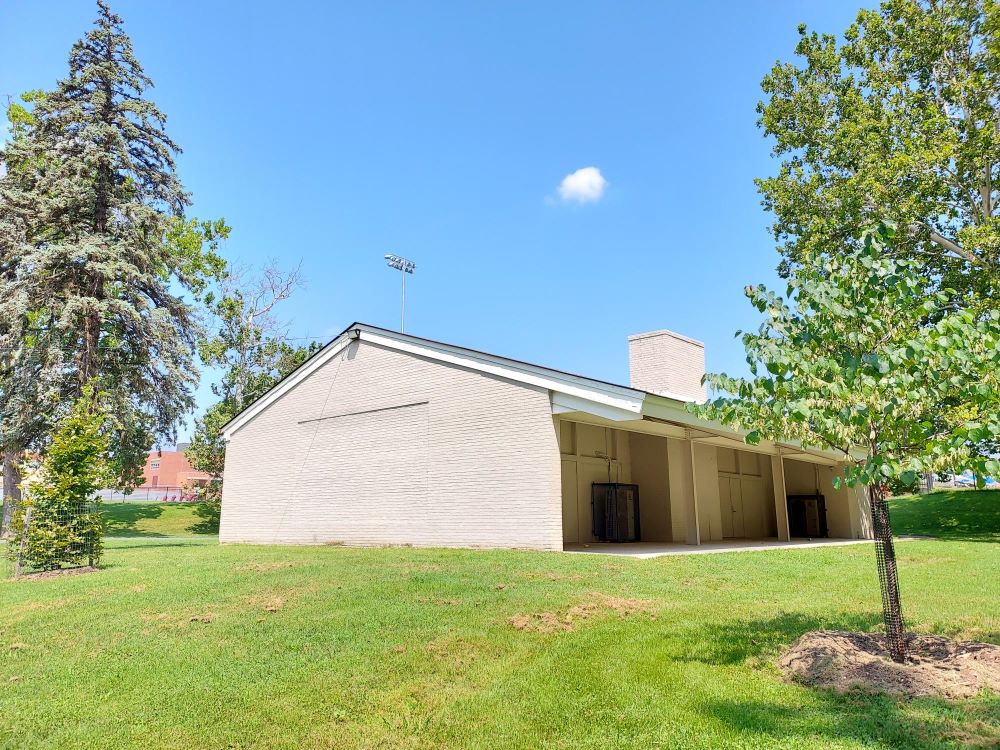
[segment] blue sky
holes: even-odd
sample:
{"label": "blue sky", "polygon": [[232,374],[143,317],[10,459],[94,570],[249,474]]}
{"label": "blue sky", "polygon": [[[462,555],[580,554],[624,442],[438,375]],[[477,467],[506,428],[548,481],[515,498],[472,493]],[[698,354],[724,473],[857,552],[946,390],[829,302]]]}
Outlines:
{"label": "blue sky", "polygon": [[[856,3],[773,1],[719,3],[615,2],[260,2],[114,1],[155,88],[150,94],[169,116],[168,131],[184,149],[178,173],[194,197],[193,216],[226,218],[234,229],[224,251],[233,260],[258,265],[273,257],[289,267],[301,262],[308,285],[281,310],[295,336],[326,340],[354,320],[397,328],[400,278],[383,263],[387,251],[416,260],[418,270],[407,286],[407,332],[607,379],[627,383],[627,334],[666,327],[706,341],[708,369],[743,372],[742,350],[732,333],[758,321],[741,292],[746,283],[773,282],[777,257],[752,179],[774,170],[769,145],[755,125],[760,80],[776,59],[791,59],[798,23],[840,34],[859,9]],[[65,73],[68,50],[95,16],[95,4],[84,0],[0,0],[0,96],[50,86]],[[569,183],[568,201],[558,189],[565,177],[594,166],[607,184],[586,171]],[[203,405],[211,401],[206,384],[199,394]]]}

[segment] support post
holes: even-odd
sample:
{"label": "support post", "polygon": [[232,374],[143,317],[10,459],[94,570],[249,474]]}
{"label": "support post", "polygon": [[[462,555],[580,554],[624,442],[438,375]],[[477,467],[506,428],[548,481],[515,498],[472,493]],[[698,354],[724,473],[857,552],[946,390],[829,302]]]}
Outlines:
{"label": "support post", "polygon": [[688,440],[691,474],[691,489],[692,507],[694,522],[694,526],[695,544],[701,546],[701,529],[699,515],[699,498],[697,472],[697,465],[695,453],[696,443],[692,440]]}
{"label": "support post", "polygon": [[673,541],[694,545],[700,544],[694,488],[693,467],[690,454],[691,444],[688,440],[671,438],[667,440],[669,497]]}
{"label": "support post", "polygon": [[30,529],[32,513],[33,508],[29,506],[25,511],[22,533],[18,550],[15,560],[15,564],[13,576],[16,580],[20,576],[23,564],[23,559]]}
{"label": "support post", "polygon": [[790,541],[790,535],[788,515],[787,495],[784,470],[783,457],[779,454],[771,456],[773,489],[776,517],[776,525],[777,537],[779,541]]}

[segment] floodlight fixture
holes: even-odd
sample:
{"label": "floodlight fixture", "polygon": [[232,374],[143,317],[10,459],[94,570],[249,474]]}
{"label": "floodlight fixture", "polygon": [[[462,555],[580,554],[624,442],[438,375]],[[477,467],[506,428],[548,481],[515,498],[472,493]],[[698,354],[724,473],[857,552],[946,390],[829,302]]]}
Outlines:
{"label": "floodlight fixture", "polygon": [[416,266],[414,262],[408,259],[392,254],[385,254],[384,258],[387,262],[388,266],[401,272],[401,307],[400,332],[404,331],[405,309],[405,282],[406,274],[413,274]]}

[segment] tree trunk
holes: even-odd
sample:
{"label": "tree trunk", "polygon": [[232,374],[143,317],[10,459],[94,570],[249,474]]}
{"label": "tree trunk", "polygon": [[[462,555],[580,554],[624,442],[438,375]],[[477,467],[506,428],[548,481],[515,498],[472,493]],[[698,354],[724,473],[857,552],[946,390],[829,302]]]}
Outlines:
{"label": "tree trunk", "polygon": [[[82,395],[83,388],[97,376],[99,370],[98,353],[102,320],[99,313],[90,313],[85,318],[83,328],[83,350],[80,363],[78,378],[79,391]],[[96,297],[103,299],[103,295],[99,292],[95,292]]]}
{"label": "tree trunk", "polygon": [[874,485],[867,488],[870,502],[882,599],[884,624],[886,629],[887,647],[893,660],[897,662],[905,662],[906,654],[905,629],[901,607],[896,560],[891,526],[887,504],[882,488]]}
{"label": "tree trunk", "polygon": [[12,517],[16,504],[21,500],[21,493],[19,487],[21,480],[18,464],[19,454],[16,450],[5,449],[3,453],[3,505],[2,518],[0,518],[0,538],[9,532]]}

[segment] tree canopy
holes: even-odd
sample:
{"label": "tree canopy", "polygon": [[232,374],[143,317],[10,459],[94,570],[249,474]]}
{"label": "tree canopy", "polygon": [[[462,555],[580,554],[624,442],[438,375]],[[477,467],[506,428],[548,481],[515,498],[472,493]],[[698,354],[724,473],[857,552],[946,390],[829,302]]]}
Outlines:
{"label": "tree canopy", "polygon": [[[220,274],[225,264],[216,252],[216,242],[229,231],[224,223],[184,220],[189,198],[176,175],[174,157],[180,150],[165,130],[165,116],[145,94],[152,84],[133,52],[131,41],[106,2],[98,0],[99,14],[94,26],[70,51],[69,74],[54,90],[27,95],[26,106],[11,109],[16,133],[0,155],[7,171],[0,181],[0,239],[5,253],[0,273],[0,351],[5,353],[0,394],[5,393],[4,414],[14,424],[32,409],[54,421],[38,404],[44,403],[56,410],[75,400],[89,382],[105,394],[110,412],[118,415],[117,456],[132,456],[120,481],[127,486],[155,435],[173,438],[178,418],[191,409],[198,375],[194,355],[201,328],[196,304],[210,279]],[[14,399],[18,382],[49,385],[30,399]]]}
{"label": "tree canopy", "polygon": [[954,471],[969,468],[986,474],[1000,469],[997,459],[974,450],[977,443],[1000,438],[1000,312],[993,310],[979,317],[957,305],[954,290],[931,290],[931,281],[917,262],[895,256],[893,227],[884,225],[863,235],[858,251],[812,258],[789,280],[786,299],[761,286],[747,287],[747,297],[766,318],[756,332],[740,332],[752,376],[740,379],[722,374],[708,375],[707,382],[723,395],[703,407],[704,415],[748,431],[746,438],[751,444],[761,439],[796,440],[806,446],[835,451],[848,463],[845,479],[851,484],[879,484],[886,478],[904,478],[927,471]]}
{"label": "tree canopy", "polygon": [[224,469],[225,446],[221,432],[223,426],[260,397],[320,347],[315,342],[305,346],[293,346],[288,342],[285,328],[276,317],[274,310],[302,284],[299,270],[283,271],[269,263],[257,275],[246,269],[232,271],[221,283],[219,296],[208,298],[211,317],[210,329],[198,348],[206,366],[222,368],[220,380],[212,385],[212,391],[219,400],[198,420],[187,456],[195,468],[220,478]]}
{"label": "tree canopy", "polygon": [[784,256],[784,274],[816,252],[841,252],[857,246],[857,227],[871,226],[887,216],[902,229],[890,249],[903,257],[916,257],[934,280],[960,292],[979,292],[979,303],[995,299],[1000,286],[1000,90],[1000,7],[992,0],[886,0],[878,10],[862,10],[842,40],[801,27],[795,63],[777,63],[762,82],[766,99],[759,104],[760,125],[774,140],[774,154],[782,159],[777,175],[757,180],[764,206],[776,214],[772,229]]}

